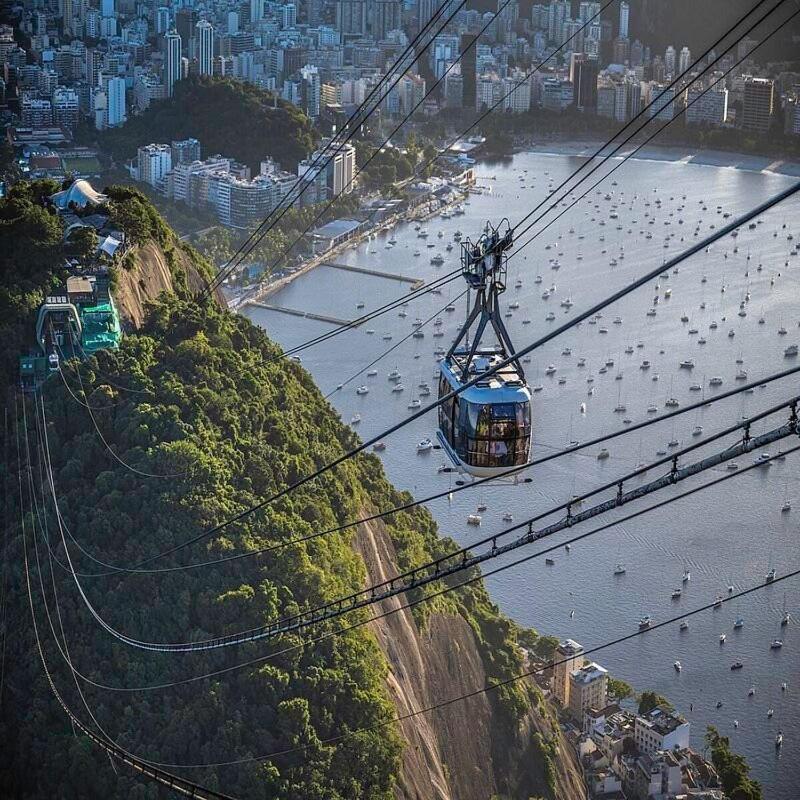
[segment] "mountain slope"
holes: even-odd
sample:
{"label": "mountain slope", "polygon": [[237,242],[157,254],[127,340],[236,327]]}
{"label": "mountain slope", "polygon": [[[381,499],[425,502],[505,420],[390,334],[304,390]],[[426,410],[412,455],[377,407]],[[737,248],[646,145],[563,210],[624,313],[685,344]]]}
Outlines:
{"label": "mountain slope", "polygon": [[[168,230],[138,240],[116,290],[121,314],[133,329],[118,350],[64,368],[64,378],[73,393],[95,407],[94,418],[115,455],[104,447],[89,416],[55,375],[43,390],[54,485],[63,522],[90,557],[69,546],[85,591],[109,624],[139,639],[171,642],[223,635],[319,604],[452,549],[423,508],[390,516],[383,524],[288,544],[292,540],[408,499],[390,486],[376,456],[362,456],[200,543],[148,564],[153,568],[174,567],[283,544],[278,550],[199,569],[137,575],[112,572],[95,561],[127,567],[184,542],[337,456],[356,441],[301,366],[282,358],[263,332],[211,302],[197,304],[189,285],[208,269],[191,250],[180,250]],[[223,675],[153,691],[117,692],[85,686],[88,703],[108,734],[140,757],[169,764],[215,764],[184,773],[204,784],[243,798],[461,798],[503,796],[582,798],[579,773],[567,755],[559,731],[533,686],[518,684],[398,725],[392,718],[518,673],[521,663],[514,625],[501,617],[480,583],[340,635],[336,621],[315,627],[313,636],[332,635],[311,645],[294,636],[206,653],[161,656],[121,645],[88,616],[71,576],[57,564],[66,560],[52,501],[40,488],[45,471],[33,403],[27,405],[33,492],[24,489],[23,504],[31,558],[36,530],[41,566],[33,575],[35,604],[53,679],[79,716],[89,719],[45,621],[44,586],[51,614],[55,609],[54,582],[74,664],[93,681],[127,689],[173,682],[252,661]],[[10,541],[13,575],[0,748],[9,756],[0,770],[0,795],[36,799],[57,796],[115,798],[163,796],[121,767],[114,773],[105,756],[73,731],[49,692],[32,641],[17,524]],[[6,473],[10,520],[19,519],[16,475]],[[133,199],[116,194],[122,219]],[[252,762],[252,756],[288,751],[285,755]],[[169,477],[144,477],[127,468]],[[47,541],[55,560],[51,577]],[[367,620],[365,610],[347,620]]]}

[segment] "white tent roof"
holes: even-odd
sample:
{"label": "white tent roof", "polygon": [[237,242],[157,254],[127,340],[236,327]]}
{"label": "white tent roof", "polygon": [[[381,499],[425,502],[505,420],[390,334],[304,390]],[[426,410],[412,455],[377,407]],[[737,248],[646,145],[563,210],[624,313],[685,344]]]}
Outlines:
{"label": "white tent roof", "polygon": [[81,179],[75,181],[69,188],[56,193],[49,198],[59,209],[66,209],[73,203],[81,208],[85,207],[88,203],[99,204],[103,203],[108,199],[106,195],[96,191],[87,180]]}

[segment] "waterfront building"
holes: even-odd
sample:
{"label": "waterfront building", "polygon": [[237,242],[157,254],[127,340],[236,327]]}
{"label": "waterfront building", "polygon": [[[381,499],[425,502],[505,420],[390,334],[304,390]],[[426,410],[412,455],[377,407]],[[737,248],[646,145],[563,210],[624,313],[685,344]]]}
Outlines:
{"label": "waterfront building", "polygon": [[561,80],[557,78],[546,78],[541,85],[541,99],[542,107],[549,110],[560,112],[564,111],[573,104],[574,96],[573,84],[567,80]]}
{"label": "waterfront building", "polygon": [[634,738],[636,746],[641,753],[650,755],[663,750],[683,749],[689,747],[690,723],[681,716],[665,707],[657,707],[645,715],[636,715]]}
{"label": "waterfront building", "polygon": [[721,126],[726,122],[728,109],[728,89],[723,89],[719,91],[713,89],[705,92],[700,89],[688,89],[687,96],[686,125]]}
{"label": "waterfront building", "polygon": [[553,691],[554,695],[561,705],[566,708],[569,704],[569,695],[570,691],[569,676],[571,672],[582,667],[585,662],[584,649],[577,641],[567,639],[560,642],[554,653],[553,678]]}
{"label": "waterfront building", "polygon": [[636,759],[633,770],[629,774],[626,782],[633,796],[639,798],[664,797],[675,797],[682,793],[683,783],[681,765],[676,755],[670,752],[659,752],[651,755],[643,754]]}
{"label": "waterfront building", "polygon": [[570,81],[573,86],[573,99],[578,110],[587,113],[595,113],[597,106],[598,60],[583,53],[573,53],[570,60]]}
{"label": "waterfront building", "polygon": [[503,111],[513,113],[525,113],[529,111],[531,106],[531,77],[526,71],[515,69],[508,77],[503,79],[501,93],[503,100],[502,107]]}
{"label": "waterfront building", "polygon": [[591,662],[571,671],[569,675],[569,687],[568,708],[572,717],[582,724],[584,713],[593,708],[600,708],[606,705],[607,695],[608,671],[597,663]]}
{"label": "waterfront building", "polygon": [[775,84],[773,80],[765,78],[757,78],[749,76],[745,79],[743,87],[742,126],[745,130],[764,132],[768,131],[772,123],[775,105]]}
{"label": "waterfront building", "polygon": [[674,117],[676,110],[676,96],[674,87],[668,88],[662,85],[651,82],[648,86],[648,93],[644,100],[647,103],[652,103],[648,109],[647,114],[649,118],[655,118],[666,121],[670,120]]}

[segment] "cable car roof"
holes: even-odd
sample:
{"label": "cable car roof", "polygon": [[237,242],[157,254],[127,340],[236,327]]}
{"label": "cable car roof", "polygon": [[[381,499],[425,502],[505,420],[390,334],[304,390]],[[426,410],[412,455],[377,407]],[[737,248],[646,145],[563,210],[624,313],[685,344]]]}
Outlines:
{"label": "cable car roof", "polygon": [[[488,376],[460,394],[466,400],[483,403],[524,402],[531,396],[527,386],[513,365],[509,364],[497,372]],[[503,355],[495,351],[478,350],[470,364],[468,378],[472,380],[503,361]],[[457,388],[462,384],[460,367],[466,362],[467,352],[459,351],[441,362],[441,370],[453,388]]]}

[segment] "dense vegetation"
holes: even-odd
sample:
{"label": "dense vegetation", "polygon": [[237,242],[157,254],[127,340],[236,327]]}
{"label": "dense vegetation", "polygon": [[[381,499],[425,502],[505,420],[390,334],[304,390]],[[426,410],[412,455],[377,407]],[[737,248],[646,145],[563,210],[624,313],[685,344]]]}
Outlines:
{"label": "dense vegetation", "polygon": [[671,710],[675,707],[664,697],[653,691],[644,691],[639,695],[638,702],[638,714],[645,715],[658,707],[662,707]]}
{"label": "dense vegetation", "polygon": [[62,241],[63,228],[59,217],[44,205],[44,199],[60,189],[59,183],[48,180],[14,184],[5,198],[0,198],[0,297],[0,332],[4,345],[0,353],[0,380],[4,387],[14,384],[18,370],[18,358],[34,340],[32,333],[34,314],[48,292],[58,287],[67,276],[62,266],[68,251]]}
{"label": "dense vegetation", "polygon": [[[351,546],[352,530],[207,569],[121,576],[92,560],[128,566],[187,539],[337,456],[356,441],[299,365],[274,358],[278,349],[248,321],[187,297],[184,284],[152,309],[147,325],[114,352],[103,351],[83,365],[68,364],[64,374],[73,391],[94,407],[95,419],[119,461],[104,448],[85,409],[80,408],[56,375],[44,387],[56,495],[68,530],[92,558],[70,547],[88,596],[111,625],[137,638],[159,641],[205,638],[250,627],[352,591],[366,580],[363,565]],[[151,692],[118,693],[83,687],[98,721],[121,745],[146,758],[167,763],[217,762],[299,747],[299,752],[265,761],[190,771],[199,782],[248,798],[391,798],[402,746],[391,720],[394,710],[385,693],[386,663],[369,631],[362,627],[305,647],[297,635],[225,651],[167,657],[122,646],[92,621],[63,568],[52,574],[73,662],[89,679],[114,686],[137,687],[179,680],[250,659],[258,661],[218,677]],[[122,769],[117,775],[86,737],[77,736],[50,693],[34,645],[24,593],[15,590],[8,613],[16,624],[7,644],[4,712],[0,721],[0,795],[12,797],[152,798],[160,794]],[[394,506],[410,499],[386,482],[379,459],[370,455],[351,460],[325,477],[199,544],[149,565],[158,569],[262,548],[352,519],[364,510]],[[417,606],[415,616],[423,626],[432,610],[462,614],[473,627],[489,679],[507,679],[521,668],[513,624],[501,617],[480,583]],[[402,571],[456,547],[452,541],[440,538],[429,512],[417,508],[386,520]],[[66,561],[53,508],[43,492],[33,404],[27,404],[36,505],[26,487],[23,505],[31,559],[36,529],[39,549],[48,537],[57,560]],[[137,242],[150,237],[172,247],[171,233],[140,194],[125,187],[109,187],[110,210]],[[39,576],[49,588],[51,578],[46,548],[40,571],[33,570],[34,597],[49,667],[68,704],[88,718],[47,625]],[[19,221],[9,227],[58,248],[59,222],[26,198],[29,187],[16,198]],[[529,691],[514,684],[490,695],[509,727],[528,706]],[[38,255],[27,298],[8,308],[18,321],[34,307],[38,279],[50,279],[46,258]],[[25,587],[19,525],[11,541],[13,587]],[[20,518],[15,475],[5,474],[10,519]],[[122,464],[141,470],[174,477],[145,479]],[[332,623],[314,629],[316,635],[339,628]],[[16,259],[32,245],[23,237]],[[324,740],[358,730],[338,742]]]}
{"label": "dense vegetation", "polygon": [[729,738],[721,735],[714,726],[709,726],[705,737],[706,743],[711,751],[711,760],[719,775],[721,784],[726,796],[731,800],[762,800],[763,795],[760,784],[749,777],[750,768],[743,756],[735,753],[731,750]]}
{"label": "dense vegetation", "polygon": [[176,83],[174,96],[168,101],[155,101],[143,114],[133,117],[122,127],[105,131],[99,135],[100,146],[120,162],[134,158],[138,147],[153,142],[163,143],[193,137],[200,141],[204,156],[217,153],[234,158],[257,172],[262,159],[272,157],[286,169],[293,170],[314,146],[317,135],[309,120],[301,110],[289,103],[279,100],[276,109],[274,96],[248,83],[227,79],[191,78]]}

